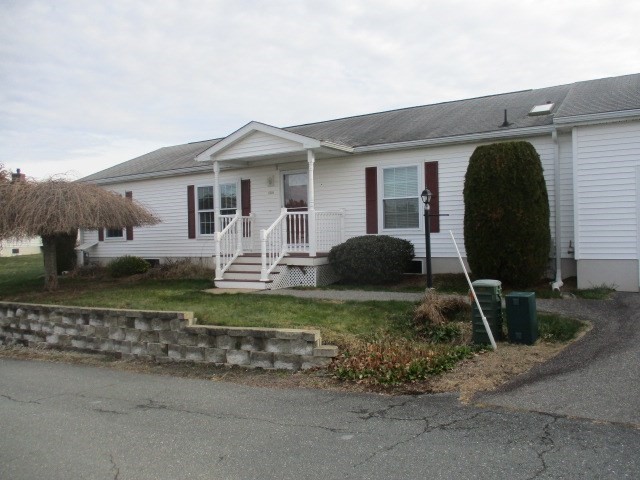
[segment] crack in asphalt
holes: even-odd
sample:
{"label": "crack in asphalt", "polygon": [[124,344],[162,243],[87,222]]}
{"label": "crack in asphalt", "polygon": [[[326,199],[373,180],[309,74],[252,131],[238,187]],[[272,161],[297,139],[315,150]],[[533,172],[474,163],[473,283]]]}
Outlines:
{"label": "crack in asphalt", "polygon": [[119,478],[120,469],[117,465],[114,460],[113,453],[109,455],[111,465],[112,465],[109,471],[115,471],[114,475],[113,480],[118,480]]}
{"label": "crack in asphalt", "polygon": [[527,478],[527,480],[532,480],[537,478],[544,474],[547,471],[548,467],[547,463],[544,457],[553,450],[555,449],[555,442],[552,437],[552,434],[550,430],[553,424],[557,422],[558,418],[557,416],[549,415],[552,419],[543,426],[543,434],[539,438],[541,445],[548,447],[538,450],[532,448],[536,454],[541,464],[541,466],[532,476]]}
{"label": "crack in asphalt", "polygon": [[93,411],[100,413],[104,413],[122,415],[128,415],[128,413],[119,411],[106,409],[100,408],[94,408]]}
{"label": "crack in asphalt", "polygon": [[31,404],[36,404],[40,405],[40,402],[37,400],[19,400],[12,397],[8,395],[2,394],[0,394],[0,397],[2,397],[14,402],[18,403]]}
{"label": "crack in asphalt", "polygon": [[[386,408],[375,411],[365,411],[361,410],[352,412],[366,415],[359,417],[366,421],[372,418],[381,418],[386,420],[399,421],[423,422],[424,425],[421,431],[412,435],[408,438],[401,440],[376,451],[360,462],[352,466],[355,469],[369,462],[379,455],[393,450],[402,445],[412,442],[421,437],[435,430],[447,430],[459,423],[472,420],[485,413],[482,411],[447,422],[448,423],[431,424],[433,418],[427,417],[391,417],[386,414],[391,410],[403,406],[410,402],[412,398],[400,404],[391,405]],[[470,427],[463,430],[474,429]]]}
{"label": "crack in asphalt", "polygon": [[[366,409],[362,409],[350,411],[350,412],[358,415],[361,420],[367,421],[373,418],[383,418],[388,419],[387,414],[393,409],[403,407],[409,403],[417,398],[417,395],[411,398],[406,400],[401,403],[389,405],[387,407],[377,410],[373,411]],[[390,418],[396,420],[404,420],[397,418]],[[405,420],[416,420],[413,418],[409,418]]]}
{"label": "crack in asphalt", "polygon": [[320,429],[334,433],[341,433],[348,432],[346,428],[332,427],[328,427],[321,425],[316,425],[289,423],[282,423],[263,418],[229,414],[217,414],[182,408],[173,407],[168,405],[155,402],[153,399],[149,399],[147,404],[139,404],[134,408],[145,410],[165,410],[203,416],[216,419],[224,419],[247,420],[265,423],[281,427],[308,428]]}

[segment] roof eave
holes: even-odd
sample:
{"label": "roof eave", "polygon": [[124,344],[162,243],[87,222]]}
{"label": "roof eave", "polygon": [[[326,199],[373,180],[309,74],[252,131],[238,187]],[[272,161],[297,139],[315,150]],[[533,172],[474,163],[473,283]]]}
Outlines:
{"label": "roof eave", "polygon": [[194,173],[198,173],[212,171],[211,164],[204,164],[191,167],[165,170],[145,173],[124,175],[94,180],[87,180],[84,182],[100,185],[114,184],[135,181],[146,180],[181,175],[186,175]]}
{"label": "roof eave", "polygon": [[640,119],[640,109],[631,109],[629,110],[617,111],[580,115],[556,117],[554,119],[554,124],[566,126],[573,125],[579,125],[611,122],[621,120]]}

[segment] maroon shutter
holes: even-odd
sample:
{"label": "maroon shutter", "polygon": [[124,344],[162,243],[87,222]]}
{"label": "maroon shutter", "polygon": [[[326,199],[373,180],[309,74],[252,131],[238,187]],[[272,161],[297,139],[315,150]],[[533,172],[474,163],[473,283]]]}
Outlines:
{"label": "maroon shutter", "polygon": [[366,209],[366,234],[378,234],[378,206],[377,183],[377,167],[367,167],[365,170],[365,187],[366,199],[365,203]]}
{"label": "maroon shutter", "polygon": [[432,162],[425,162],[424,170],[425,172],[425,185],[431,192],[433,194],[430,205],[430,222],[431,232],[440,232],[439,202],[439,193],[438,170],[438,164],[437,160]]}
{"label": "maroon shutter", "polygon": [[[131,226],[127,226],[126,229],[126,240],[133,240],[133,227]],[[132,191],[125,191],[125,196],[128,200],[132,201]]]}
{"label": "maroon shutter", "polygon": [[242,179],[241,182],[241,201],[242,213],[241,211],[242,216],[248,216],[251,212],[251,183],[250,179]]}
{"label": "maroon shutter", "polygon": [[195,189],[194,185],[187,185],[187,199],[188,221],[188,238],[192,239],[196,238],[196,222],[195,199]]}
{"label": "maroon shutter", "polygon": [[105,229],[101,228],[99,229],[98,230],[98,240],[100,241],[104,241],[104,230]]}

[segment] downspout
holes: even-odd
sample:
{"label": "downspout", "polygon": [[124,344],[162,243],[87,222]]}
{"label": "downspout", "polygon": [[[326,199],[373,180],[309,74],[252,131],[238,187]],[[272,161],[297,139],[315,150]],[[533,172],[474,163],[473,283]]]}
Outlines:
{"label": "downspout", "polygon": [[560,171],[559,142],[556,128],[552,132],[552,137],[554,144],[554,192],[555,214],[555,256],[556,270],[555,281],[550,285],[553,291],[559,291],[563,284],[561,270],[561,255],[562,251],[561,230],[561,194]]}

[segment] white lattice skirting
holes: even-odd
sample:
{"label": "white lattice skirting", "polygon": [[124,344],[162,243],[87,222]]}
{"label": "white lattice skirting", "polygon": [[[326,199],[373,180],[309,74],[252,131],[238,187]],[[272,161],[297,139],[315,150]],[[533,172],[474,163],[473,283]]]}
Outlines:
{"label": "white lattice skirting", "polygon": [[275,278],[270,287],[272,289],[280,289],[301,286],[324,286],[338,281],[339,277],[330,265],[320,265],[318,266],[285,266]]}

